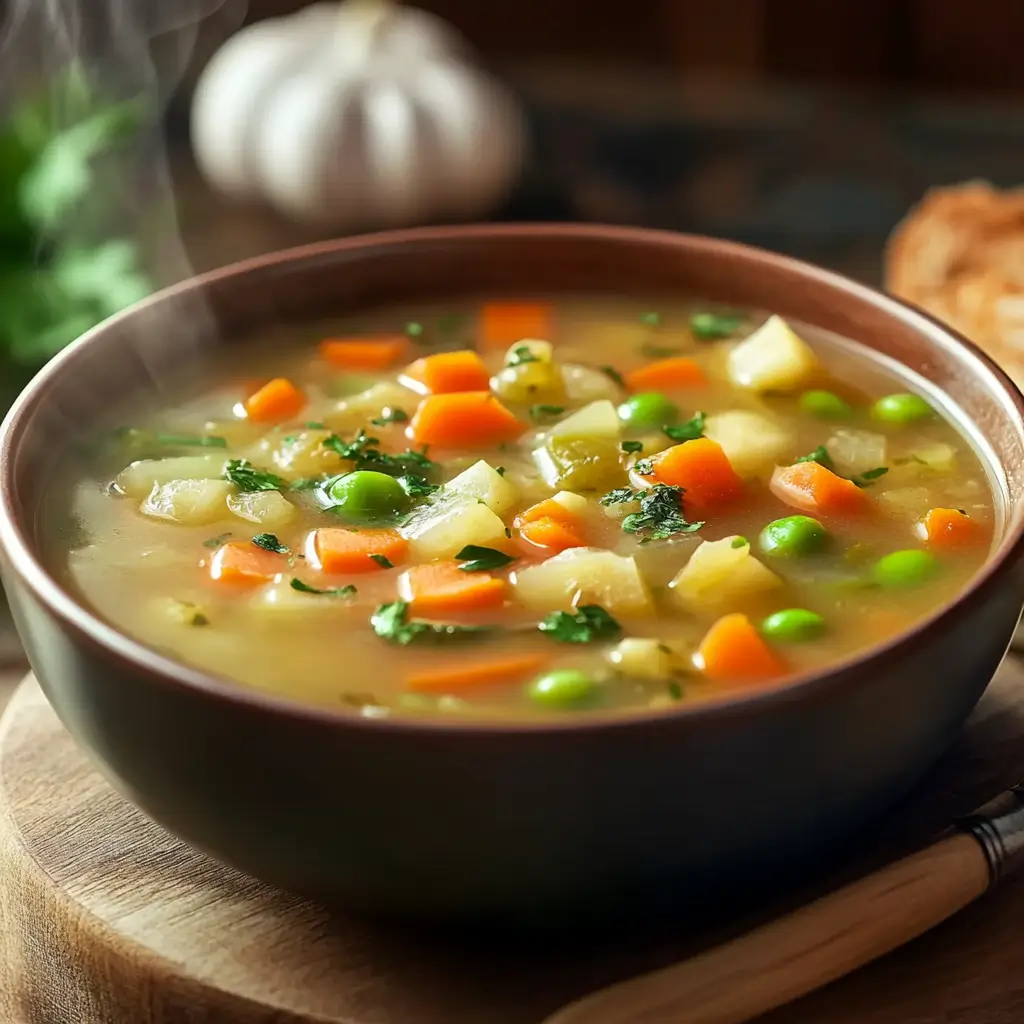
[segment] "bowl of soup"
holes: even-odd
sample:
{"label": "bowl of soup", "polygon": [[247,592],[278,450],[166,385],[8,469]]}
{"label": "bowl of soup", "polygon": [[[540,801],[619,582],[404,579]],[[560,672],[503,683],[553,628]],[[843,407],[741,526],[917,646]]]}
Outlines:
{"label": "bowl of soup", "polygon": [[539,921],[689,900],[821,855],[904,795],[951,742],[1003,657],[1024,602],[1020,565],[1024,484],[1022,397],[993,363],[947,328],[894,299],[815,267],[738,244],[620,227],[525,226],[426,229],[339,241],[261,258],[186,282],[108,321],[60,354],[21,397],[4,424],[0,514],[4,582],[35,673],[62,721],[120,791],[178,837],[253,876],[345,906],[401,915]]}

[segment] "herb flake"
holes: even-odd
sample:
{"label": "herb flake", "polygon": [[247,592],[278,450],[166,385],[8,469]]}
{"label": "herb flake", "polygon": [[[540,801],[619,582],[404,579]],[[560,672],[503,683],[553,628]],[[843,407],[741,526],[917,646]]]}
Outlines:
{"label": "herb flake", "polygon": [[565,412],[565,406],[541,404],[532,405],[529,411],[530,418],[534,422],[540,422],[548,420],[558,416]]}
{"label": "herb flake", "polygon": [[501,568],[515,562],[515,558],[497,549],[474,545],[467,545],[456,554],[455,558],[463,563],[458,569],[467,572],[489,571]]}
{"label": "herb flake", "polygon": [[677,485],[654,484],[650,489],[640,492],[637,496],[640,502],[640,510],[625,517],[621,528],[628,533],[644,533],[648,540],[660,540],[679,534],[693,533],[703,527],[703,522],[688,522],[683,512],[683,488]]}
{"label": "herb flake", "polygon": [[888,467],[881,466],[866,471],[862,474],[850,478],[854,484],[861,488],[869,486],[871,483],[887,474],[889,470]]}
{"label": "herb flake", "polygon": [[271,472],[259,469],[246,459],[232,459],[227,462],[224,474],[224,478],[235,485],[242,492],[251,493],[265,491],[288,489],[288,482],[279,476]]}
{"label": "herb flake", "polygon": [[827,469],[832,470],[834,467],[834,463],[825,446],[821,445],[812,451],[795,459],[793,464],[811,462],[815,462]]}
{"label": "herb flake", "polygon": [[255,545],[263,549],[274,553],[285,554],[289,552],[289,548],[281,542],[274,534],[268,533],[259,533],[251,538],[251,542]]}
{"label": "herb flake", "polygon": [[620,387],[624,389],[626,388],[626,383],[620,372],[614,367],[610,365],[605,365],[600,367],[600,370]]}
{"label": "herb flake", "polygon": [[299,592],[322,596],[339,597],[345,598],[356,595],[358,589],[353,585],[346,585],[339,588],[333,588],[321,589],[313,587],[298,578],[293,577],[290,581],[290,588]]}
{"label": "herb flake", "polygon": [[371,470],[398,477],[410,473],[422,475],[436,468],[436,464],[426,455],[426,449],[418,452],[408,448],[405,452],[394,455],[382,452],[379,448],[380,439],[366,434],[365,430],[360,430],[351,442],[346,442],[334,433],[323,440],[322,446],[336,453],[344,460],[355,462],[355,470]]}
{"label": "herb flake", "polygon": [[621,442],[620,447],[621,451],[626,454],[636,454],[642,452],[644,446],[642,441],[636,440],[629,440]]}
{"label": "herb flake", "polygon": [[599,500],[599,504],[603,506],[629,502],[635,500],[636,496],[635,492],[631,488],[625,487],[623,488],[616,488],[602,496]]}
{"label": "herb flake", "polygon": [[538,624],[539,631],[562,643],[589,643],[601,640],[616,640],[622,636],[622,627],[605,609],[598,605],[588,605],[577,608],[575,612],[558,611],[549,615]]}
{"label": "herb flake", "polygon": [[432,623],[408,619],[408,603],[402,600],[379,605],[370,618],[370,624],[377,636],[389,642],[404,646],[420,640],[471,639],[478,638],[492,632],[494,627],[445,624]]}
{"label": "herb flake", "polygon": [[533,353],[528,345],[522,344],[515,347],[509,355],[506,366],[511,367],[540,361],[539,357]]}
{"label": "herb flake", "polygon": [[385,407],[382,411],[381,416],[370,420],[371,424],[380,427],[384,427],[391,424],[395,424],[407,422],[409,418],[408,414],[402,409],[398,407]]}
{"label": "herb flake", "polygon": [[698,410],[692,418],[684,423],[676,425],[663,425],[663,431],[672,441],[681,442],[699,439],[704,436],[704,431],[706,420],[706,414]]}
{"label": "herb flake", "polygon": [[393,563],[383,554],[374,553],[367,556],[384,569],[390,569],[394,567]]}
{"label": "herb flake", "polygon": [[214,549],[218,548],[228,540],[233,534],[229,531],[220,534],[203,541],[203,545],[205,548]]}
{"label": "herb flake", "polygon": [[702,340],[719,340],[729,337],[735,333],[743,322],[743,317],[735,314],[698,313],[690,318],[690,329],[694,336]]}

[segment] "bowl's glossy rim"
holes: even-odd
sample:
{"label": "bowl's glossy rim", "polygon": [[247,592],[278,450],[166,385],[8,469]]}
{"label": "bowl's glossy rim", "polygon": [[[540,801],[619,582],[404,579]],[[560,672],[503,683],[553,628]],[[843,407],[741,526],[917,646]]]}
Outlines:
{"label": "bowl's glossy rim", "polygon": [[111,658],[124,662],[159,684],[195,690],[207,698],[250,711],[271,713],[329,728],[457,736],[490,734],[599,732],[757,712],[778,702],[807,698],[855,682],[868,665],[927,642],[969,603],[979,602],[1024,553],[1024,508],[1016,509],[999,544],[976,575],[957,596],[910,629],[834,664],[829,670],[797,673],[764,690],[738,690],[693,702],[682,701],[677,708],[630,709],[628,713],[582,713],[555,719],[423,718],[402,715],[371,717],[273,695],[179,662],[127,636],[92,613],[47,571],[14,513],[13,455],[34,406],[41,400],[49,381],[60,375],[77,351],[139,311],[234,276],[365,250],[457,240],[498,241],[504,238],[577,238],[702,251],[710,256],[735,256],[773,264],[809,285],[838,291],[910,326],[931,344],[967,350],[982,372],[988,373],[1024,422],[1024,396],[1003,370],[984,351],[952,329],[921,310],[886,293],[810,263],[753,246],[699,235],[614,225],[539,223],[422,227],[354,236],[304,245],[247,259],[188,279],[164,289],[100,323],[55,356],[17,398],[0,426],[0,542],[10,567],[44,607]]}

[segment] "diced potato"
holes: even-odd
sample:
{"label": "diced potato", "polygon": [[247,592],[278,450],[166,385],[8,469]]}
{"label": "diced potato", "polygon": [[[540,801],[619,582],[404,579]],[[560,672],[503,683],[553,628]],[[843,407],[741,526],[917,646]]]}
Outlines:
{"label": "diced potato", "polygon": [[740,543],[741,538],[731,536],[718,541],[704,541],[694,552],[690,559],[669,585],[674,600],[687,611],[705,614],[735,606],[779,587],[782,580],[753,556],[749,543]]}
{"label": "diced potato", "polygon": [[603,398],[615,403],[620,402],[623,394],[622,388],[607,374],[596,368],[578,364],[564,364],[561,370],[566,397],[573,404],[594,402]]}
{"label": "diced potato", "polygon": [[[491,389],[503,400],[513,402],[561,401],[566,396],[561,372],[553,357],[553,346],[544,340],[524,339],[511,346],[506,353],[503,368],[490,380]],[[530,358],[525,361],[519,361],[518,350],[524,348],[528,350]]]}
{"label": "diced potato", "polygon": [[618,671],[629,678],[648,680],[661,680],[669,678],[672,672],[673,661],[671,650],[659,641],[652,638],[630,637],[622,640],[606,655],[608,662]]}
{"label": "diced potato", "polygon": [[916,520],[925,514],[935,503],[933,493],[925,487],[900,487],[890,489],[880,492],[877,496],[878,504],[887,512],[897,518]]}
{"label": "diced potato", "polygon": [[609,551],[589,548],[571,548],[543,562],[514,573],[513,583],[517,597],[527,608],[537,611],[569,610],[575,605],[598,604],[613,615],[630,616],[646,616],[654,614],[654,603],[632,556],[621,556]]}
{"label": "diced potato", "polygon": [[519,489],[514,482],[498,473],[486,460],[479,460],[443,486],[444,490],[471,499],[483,501],[497,516],[503,516],[515,506],[519,499]]}
{"label": "diced potato", "polygon": [[826,448],[838,472],[847,476],[857,476],[876,468],[887,466],[888,447],[886,436],[862,430],[839,429],[826,441]]}
{"label": "diced potato", "polygon": [[272,434],[262,440],[252,455],[252,461],[258,465],[266,465],[268,461],[272,463],[274,472],[288,480],[338,473],[351,467],[351,463],[342,459],[339,454],[323,445],[324,440],[331,436],[331,431],[317,429],[282,435]]}
{"label": "diced potato", "polygon": [[465,498],[457,494],[442,494],[438,499],[416,510],[399,530],[409,543],[410,552],[414,560],[428,560],[452,557],[466,545],[495,546],[506,541],[505,525],[501,518],[480,500]]}
{"label": "diced potato", "polygon": [[717,442],[722,448],[733,467],[740,476],[770,475],[776,464],[784,464],[792,453],[795,437],[792,431],[782,423],[759,413],[743,410],[733,410],[710,415],[706,419],[704,429],[705,436]]}
{"label": "diced potato", "polygon": [[590,507],[590,503],[585,497],[570,491],[563,490],[555,494],[551,500],[559,504],[571,515],[578,517],[582,517],[586,515]]}
{"label": "diced potato", "polygon": [[141,499],[149,495],[155,485],[162,485],[178,480],[218,479],[222,477],[228,457],[222,454],[204,454],[133,462],[117,476],[115,483],[117,488],[129,497]]}
{"label": "diced potato", "polygon": [[227,497],[235,492],[233,485],[223,480],[201,479],[180,479],[164,484],[154,484],[151,492],[140,506],[140,511],[147,516],[186,525],[203,525],[218,521],[228,516]]}
{"label": "diced potato", "polygon": [[411,390],[391,381],[376,383],[367,389],[338,401],[332,410],[325,414],[324,421],[332,430],[344,432],[356,430],[361,427],[369,428],[369,421],[374,418],[379,418],[385,409],[400,408],[411,417],[420,402],[420,396]]}
{"label": "diced potato", "polygon": [[806,385],[818,369],[818,360],[812,349],[803,341],[781,317],[775,315],[729,352],[727,369],[734,385],[758,392],[795,390]]}
{"label": "diced potato", "polygon": [[242,519],[276,530],[286,525],[295,517],[297,510],[279,491],[259,491],[228,495],[227,506],[232,513]]}
{"label": "diced potato", "polygon": [[588,404],[552,427],[547,433],[548,439],[561,441],[590,440],[608,440],[618,442],[621,435],[621,424],[615,405],[606,398]]}
{"label": "diced potato", "polygon": [[602,491],[625,485],[627,478],[621,462],[621,453],[617,442],[607,439],[594,438],[573,440],[553,439],[532,453],[543,480],[552,488],[570,489],[574,491]]}

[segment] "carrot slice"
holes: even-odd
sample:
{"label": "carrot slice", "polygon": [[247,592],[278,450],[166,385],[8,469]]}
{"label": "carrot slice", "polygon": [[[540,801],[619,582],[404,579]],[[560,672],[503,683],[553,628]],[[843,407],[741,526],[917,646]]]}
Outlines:
{"label": "carrot slice", "polygon": [[209,572],[211,579],[224,583],[249,586],[260,585],[272,579],[278,574],[285,571],[287,563],[280,555],[261,548],[249,542],[232,541],[224,544],[216,550],[209,563]]}
{"label": "carrot slice", "polygon": [[251,420],[258,422],[280,422],[295,416],[305,405],[305,396],[292,382],[284,378],[275,378],[250,395],[245,404],[246,413]]}
{"label": "carrot slice", "polygon": [[780,675],[786,667],[768,646],[747,617],[741,613],[731,613],[720,618],[709,628],[698,648],[695,661],[709,679],[718,680],[760,680]]}
{"label": "carrot slice", "polygon": [[521,528],[524,524],[543,519],[552,519],[560,523],[571,526],[576,524],[578,520],[566,506],[552,498],[547,498],[527,508],[515,517],[513,524],[516,528]]}
{"label": "carrot slice", "polygon": [[657,390],[668,390],[687,387],[699,387],[707,384],[707,379],[701,366],[691,358],[679,356],[655,361],[629,373],[625,378],[628,387],[632,390],[640,391]]}
{"label": "carrot slice", "polygon": [[552,322],[550,305],[540,303],[518,302],[494,302],[485,304],[481,309],[479,331],[481,346],[486,350],[504,349],[513,343],[525,339],[550,340]]}
{"label": "carrot slice", "polygon": [[930,510],[919,524],[919,532],[930,547],[945,550],[954,550],[981,544],[987,540],[987,532],[981,523],[956,509],[937,507]]}
{"label": "carrot slice", "polygon": [[421,403],[410,424],[412,437],[417,443],[452,448],[488,448],[517,438],[526,427],[488,391],[472,391],[427,396]]}
{"label": "carrot slice", "polygon": [[502,682],[506,682],[534,674],[550,661],[546,655],[529,654],[478,662],[430,671],[415,673],[406,678],[407,689],[420,692],[446,694]]}
{"label": "carrot slice", "polygon": [[399,591],[402,597],[409,602],[412,614],[429,617],[471,612],[501,606],[504,600],[506,585],[504,580],[484,572],[467,572],[462,570],[457,560],[446,560],[412,567],[403,574],[399,581]]}
{"label": "carrot slice", "polygon": [[313,538],[313,548],[323,571],[329,573],[365,573],[387,568],[373,556],[379,556],[394,565],[402,561],[407,553],[407,541],[394,529],[376,529],[352,530],[341,528],[322,528],[315,531]]}
{"label": "carrot slice", "polygon": [[586,542],[572,529],[570,524],[551,517],[542,517],[527,521],[519,527],[521,539],[531,546],[544,549],[552,554],[575,547],[586,547]]}
{"label": "carrot slice", "polygon": [[743,492],[743,482],[733,468],[721,446],[709,438],[698,438],[669,448],[651,457],[653,472],[650,477],[659,483],[684,487],[686,501],[702,508],[711,508],[725,504],[739,497]]}
{"label": "carrot slice", "polygon": [[803,511],[828,515],[855,515],[865,513],[871,506],[871,498],[851,481],[839,476],[816,462],[808,461],[785,467],[776,467],[770,482],[770,490],[784,503]]}
{"label": "carrot slice", "polygon": [[473,350],[461,350],[452,352],[439,353],[418,359],[405,369],[404,376],[421,386],[426,393],[443,393],[485,391],[489,388],[490,376],[480,356]]}
{"label": "carrot slice", "polygon": [[402,337],[387,337],[385,338],[360,338],[326,339],[320,343],[319,350],[321,357],[332,365],[342,369],[353,370],[382,370],[390,368],[401,358],[406,348],[406,340]]}

